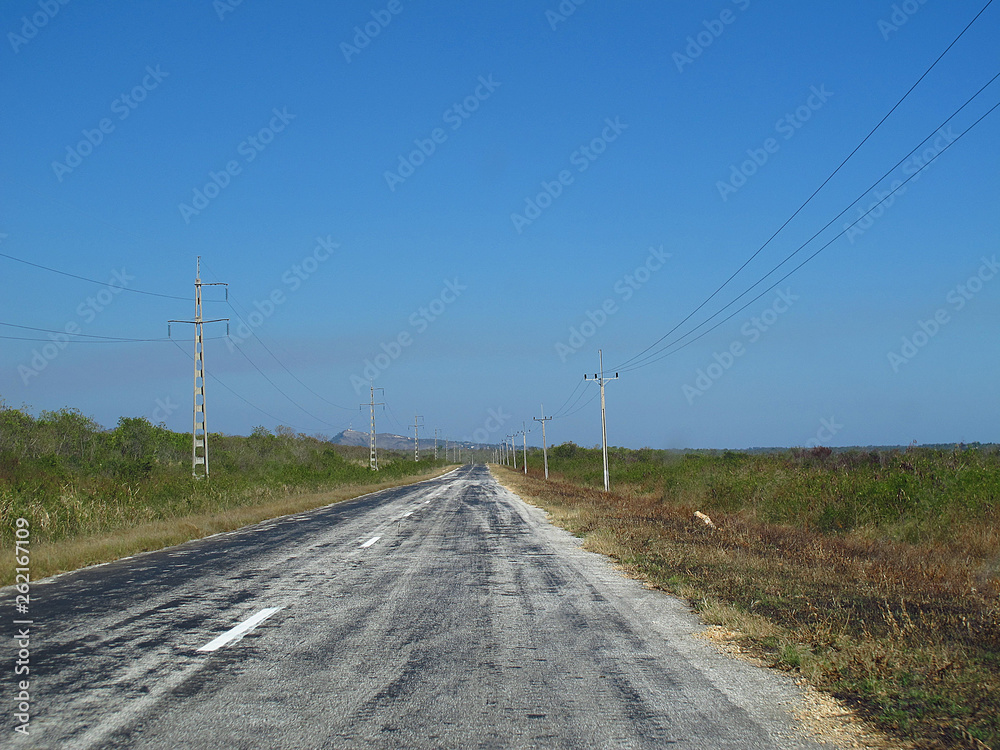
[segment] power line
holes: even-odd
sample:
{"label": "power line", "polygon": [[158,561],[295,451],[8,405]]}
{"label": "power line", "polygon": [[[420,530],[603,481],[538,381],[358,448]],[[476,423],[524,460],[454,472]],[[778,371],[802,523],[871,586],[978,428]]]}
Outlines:
{"label": "power line", "polygon": [[[102,281],[71,273],[16,257],[5,253],[0,253],[0,257],[57,274],[106,287],[108,286],[108,281]],[[114,288],[127,292],[170,299],[189,300],[190,298],[181,296],[171,295],[119,285]]]}
{"label": "power line", "polygon": [[[644,356],[637,355],[628,360],[632,365],[620,368],[622,372],[630,372],[660,360],[661,353],[683,340],[726,310],[764,281],[787,262],[810,244],[835,222],[857,204],[874,188],[893,172],[898,167],[905,162],[953,118],[974,100],[984,90],[1000,76],[999,72],[993,77],[961,106],[948,117],[913,149],[882,174],[851,203],[763,276],[709,317],[675,340]],[[945,146],[899,186],[893,190],[861,216],[836,235],[822,249],[844,234],[891,195],[921,172],[994,110],[999,105],[994,105],[950,143]],[[648,351],[665,338],[693,315],[693,313],[644,351]]]}
{"label": "power line", "polygon": [[[75,337],[83,337],[96,340],[90,341],[73,341],[69,343],[126,343],[149,342],[166,342],[168,338],[145,339],[118,337],[77,333],[70,333],[64,330],[58,330],[41,328],[1,322],[0,326],[10,327],[25,330],[49,333],[60,336]],[[40,341],[53,343],[55,339],[49,338],[44,339],[38,338],[12,337],[5,336],[1,338],[13,340]]]}
{"label": "power line", "polygon": [[[273,352],[240,314],[233,305],[233,300],[231,299],[227,302],[239,321],[243,323],[262,347],[292,378],[313,395],[329,405],[347,411],[354,411],[354,410],[331,401],[326,398],[312,389],[290,370],[279,357],[276,356]],[[246,312],[246,308],[240,305],[244,312],[249,316]]]}
{"label": "power line", "polygon": [[564,402],[552,415],[557,416],[567,407],[567,405],[576,393],[578,389],[580,389],[582,384],[579,380],[576,386]]}
{"label": "power line", "polygon": [[[582,398],[583,399],[586,394],[586,390],[581,390],[572,403],[567,407],[565,407],[565,413],[560,414],[558,413],[553,415],[556,419],[567,417],[579,411],[578,405]],[[581,381],[578,386],[582,385],[584,381]]]}
{"label": "power line", "polygon": [[893,106],[850,153],[813,192],[749,258],[687,316],[666,333],[642,351],[618,365],[617,369],[621,370],[664,340],[700,310],[736,277],[753,259],[757,257],[794,218],[801,212],[871,137],[934,68],[994,1],[989,0],[986,4]]}
{"label": "power line", "polygon": [[[792,275],[827,248],[859,222],[918,175],[930,164],[986,117],[1000,106],[1000,101],[985,113],[972,125],[964,131],[951,143],[947,145],[936,155],[929,159],[927,163],[881,199],[854,221],[847,225],[826,243],[770,286],[765,289],[755,297],[707,330],[672,351],[661,350],[661,354],[643,364],[624,369],[623,372],[629,372],[657,361],[677,352],[711,332],[747,308]],[[763,278],[765,278],[784,263],[798,251],[797,249]],[[671,344],[667,345],[666,349],[677,344],[697,328],[687,334]]]}
{"label": "power line", "polygon": [[594,392],[590,398],[581,404],[571,411],[558,417],[553,418],[565,418],[577,413],[588,406],[597,398],[599,394],[598,392]]}
{"label": "power line", "polygon": [[408,428],[402,424],[400,420],[397,418],[388,402],[386,402],[385,405],[389,415],[391,419],[401,431],[402,433],[406,432]]}
{"label": "power line", "polygon": [[[242,396],[223,381],[217,375],[212,374],[211,379],[249,406],[273,420],[278,424],[290,427],[304,433],[305,430],[282,419],[262,409],[258,406]],[[191,359],[193,359],[193,355],[186,352],[176,340],[169,339],[181,352],[185,354]]]}
{"label": "power line", "polygon": [[309,417],[330,427],[337,428],[337,425],[328,422],[318,417],[310,412],[289,396],[279,387],[274,382],[243,350],[242,348],[230,339],[233,346],[251,365],[269,384],[290,402]]}
{"label": "power line", "polygon": [[[99,339],[102,341],[94,343],[107,342],[105,343],[122,342],[160,342],[168,340],[168,338],[146,339],[118,337],[78,333],[71,333],[67,331],[50,329],[0,322],[0,325],[25,330],[50,333],[59,335],[83,337],[88,338]],[[51,341],[51,339],[43,339],[47,341]]]}
{"label": "power line", "polygon": [[[237,318],[272,358],[297,382],[314,396],[331,406],[347,411],[353,412],[354,410],[331,401],[315,391],[305,383],[288,368],[280,358],[276,356],[245,318],[240,315],[240,309],[247,318],[251,315],[245,306],[239,303],[233,295],[227,294],[226,302],[233,311]],[[206,263],[206,270],[211,272]],[[238,311],[236,306],[240,307]]]}

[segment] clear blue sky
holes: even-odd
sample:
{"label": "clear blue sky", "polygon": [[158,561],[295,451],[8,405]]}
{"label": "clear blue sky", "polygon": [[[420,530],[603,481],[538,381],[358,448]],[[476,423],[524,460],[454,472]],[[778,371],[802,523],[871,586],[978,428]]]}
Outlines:
{"label": "clear blue sky", "polygon": [[[990,114],[881,208],[773,290],[686,347],[635,370],[624,364],[670,331],[748,259],[822,183],[979,12],[986,0],[810,3],[748,0],[671,3],[539,2],[478,3],[197,1],[124,4],[12,0],[0,11],[3,101],[0,253],[113,285],[92,284],[0,257],[0,322],[92,336],[161,339],[169,319],[191,318],[196,256],[203,257],[203,280],[229,282],[231,308],[219,287],[205,287],[206,317],[229,318],[238,349],[224,340],[225,324],[206,325],[208,371],[265,414],[209,379],[209,429],[244,434],[257,424],[327,433],[368,424],[356,385],[374,375],[390,408],[379,428],[400,433],[418,412],[428,434],[496,440],[546,409],[550,442],[599,443],[600,416],[593,376],[601,347],[606,368],[622,376],[607,387],[609,443],[637,447],[725,447],[999,441],[1000,274],[992,264],[1000,249],[1000,114]],[[43,332],[0,326],[0,343],[0,398],[33,411],[73,406],[111,427],[120,416],[143,416],[182,431],[191,425],[191,326],[173,325],[176,342],[55,343]],[[989,8],[823,190],[732,282],[664,343],[716,312],[834,218],[830,230],[795,258],[803,258],[862,213],[850,205],[1000,70],[1000,4]],[[881,185],[903,179],[998,102],[1000,82],[995,82]],[[114,291],[120,285],[183,299]]]}

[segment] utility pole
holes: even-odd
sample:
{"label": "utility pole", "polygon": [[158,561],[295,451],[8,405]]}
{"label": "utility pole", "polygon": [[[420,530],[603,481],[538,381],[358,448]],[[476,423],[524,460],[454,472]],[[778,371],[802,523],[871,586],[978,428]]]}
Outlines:
{"label": "utility pole", "polygon": [[516,457],[516,451],[514,441],[517,433],[506,436],[510,439],[510,452],[513,459],[513,467],[516,471],[517,468]]}
{"label": "utility pole", "polygon": [[[205,321],[203,317],[202,298],[202,285],[219,285],[227,287],[226,293],[228,298],[228,284],[219,282],[203,284],[200,277],[200,257],[198,255],[195,286],[195,316],[193,320],[168,320],[168,338],[170,334],[170,323],[190,323],[195,325],[194,344],[194,385],[192,447],[192,476],[196,478],[209,477],[208,445],[208,435],[206,414],[203,323],[228,321],[228,318],[217,319]],[[198,474],[198,465],[203,466],[203,474]]]}
{"label": "utility pole", "polygon": [[547,448],[545,423],[553,418],[550,416],[548,417],[544,416],[544,407],[542,404],[541,408],[542,418],[533,418],[534,421],[538,421],[541,423],[543,434],[543,449],[544,471],[545,479],[549,479],[547,460]]}
{"label": "utility pole", "polygon": [[523,460],[524,474],[527,475],[526,447],[526,435],[528,431],[526,429],[526,425],[525,421],[522,422],[523,448]]}
{"label": "utility pole", "polygon": [[422,415],[415,415],[414,428],[414,461],[419,463],[419,448],[418,437],[419,425],[418,420],[423,418]]}
{"label": "utility pole", "polygon": [[607,493],[609,490],[609,477],[607,447],[605,407],[605,385],[606,381],[618,379],[618,373],[615,374],[614,378],[605,378],[603,368],[603,357],[602,350],[599,350],[600,373],[591,378],[584,374],[585,381],[594,381],[598,382],[600,386],[601,408],[602,434],[603,458],[604,488]]}
{"label": "utility pole", "polygon": [[438,458],[438,430],[439,429],[435,428],[434,439],[434,460],[436,461]]}
{"label": "utility pole", "polygon": [[361,404],[359,409],[366,405],[370,405],[370,469],[374,471],[378,471],[376,439],[375,406],[381,405],[384,406],[384,402],[375,403],[374,390],[382,390],[384,394],[384,388],[375,389],[372,379],[371,384],[371,401],[367,404]]}

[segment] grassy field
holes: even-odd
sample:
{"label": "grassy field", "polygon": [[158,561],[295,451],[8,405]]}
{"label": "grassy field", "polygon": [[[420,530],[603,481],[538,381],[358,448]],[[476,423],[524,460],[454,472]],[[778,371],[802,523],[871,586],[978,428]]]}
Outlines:
{"label": "grassy field", "polygon": [[[524,497],[550,511],[554,521],[584,538],[589,549],[611,555],[630,573],[659,588],[687,598],[710,624],[721,626],[744,648],[850,703],[882,729],[921,748],[1000,748],[1000,458],[995,450],[913,448],[900,451],[791,451],[779,454],[693,453],[614,449],[610,456],[612,493],[604,494],[600,452],[568,444],[550,450],[551,482],[541,478],[541,455],[529,456],[529,477],[501,468],[498,475]],[[696,510],[711,518],[714,528],[695,516]]]}
{"label": "grassy field", "polygon": [[[15,520],[22,517],[30,521],[32,574],[35,578],[181,542],[288,513],[297,512],[386,487],[407,483],[444,470],[444,461],[422,460],[418,463],[400,454],[380,451],[380,472],[368,469],[368,448],[343,447],[281,428],[276,435],[258,427],[250,437],[210,435],[211,480],[194,480],[191,475],[191,435],[172,432],[140,418],[123,418],[115,428],[107,431],[77,411],[44,412],[36,416],[0,405],[0,540],[6,550],[14,547]],[[0,567],[0,585],[13,582],[13,564]]]}

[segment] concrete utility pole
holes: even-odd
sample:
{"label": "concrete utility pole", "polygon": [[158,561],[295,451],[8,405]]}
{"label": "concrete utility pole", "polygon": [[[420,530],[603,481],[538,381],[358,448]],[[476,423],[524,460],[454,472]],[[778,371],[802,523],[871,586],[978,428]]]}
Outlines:
{"label": "concrete utility pole", "polygon": [[544,407],[542,404],[541,408],[542,418],[533,418],[534,421],[538,421],[541,423],[543,434],[543,449],[544,471],[545,479],[549,478],[547,459],[547,451],[546,436],[545,423],[553,418],[550,416],[548,417],[544,416]]}
{"label": "concrete utility pole", "polygon": [[419,425],[418,420],[423,418],[422,415],[415,415],[414,430],[414,461],[417,462],[419,461],[419,448],[418,437]]}
{"label": "concrete utility pole", "polygon": [[508,436],[510,440],[510,447],[511,453],[513,460],[513,467],[516,471],[517,468],[516,457],[516,450],[514,442],[514,438],[516,437],[517,433],[515,433]]}
{"label": "concrete utility pole", "polygon": [[598,382],[600,386],[601,408],[602,434],[603,458],[604,488],[607,493],[609,490],[609,477],[607,447],[605,407],[605,383],[610,380],[618,379],[618,373],[615,374],[614,378],[605,378],[603,368],[603,357],[602,350],[599,350],[600,373],[591,378],[584,374],[585,381],[594,381]]}
{"label": "concrete utility pole", "polygon": [[[202,285],[217,285],[226,286],[228,300],[228,284],[219,282],[204,284],[200,278],[200,257],[198,255],[195,286],[195,316],[193,320],[168,320],[168,338],[170,334],[170,323],[190,323],[195,325],[194,344],[194,381],[192,451],[192,474],[194,478],[209,477],[208,440],[205,394],[204,348],[203,323],[228,321],[228,318],[217,319],[205,321],[203,317],[202,298]],[[203,473],[199,475],[198,466],[203,466]]]}
{"label": "concrete utility pole", "polygon": [[366,405],[370,405],[370,470],[378,471],[376,440],[375,406],[382,405],[384,408],[384,402],[375,403],[374,398],[374,390],[382,390],[384,394],[384,388],[374,388],[372,379],[371,384],[371,401],[367,404],[361,404],[359,409]]}
{"label": "concrete utility pole", "polygon": [[434,460],[436,461],[438,458],[438,430],[439,429],[435,428],[434,439]]}
{"label": "concrete utility pole", "polygon": [[522,422],[523,430],[522,428],[523,442],[523,460],[524,474],[527,475],[526,447],[526,435],[528,431],[526,429],[526,425],[525,421]]}

